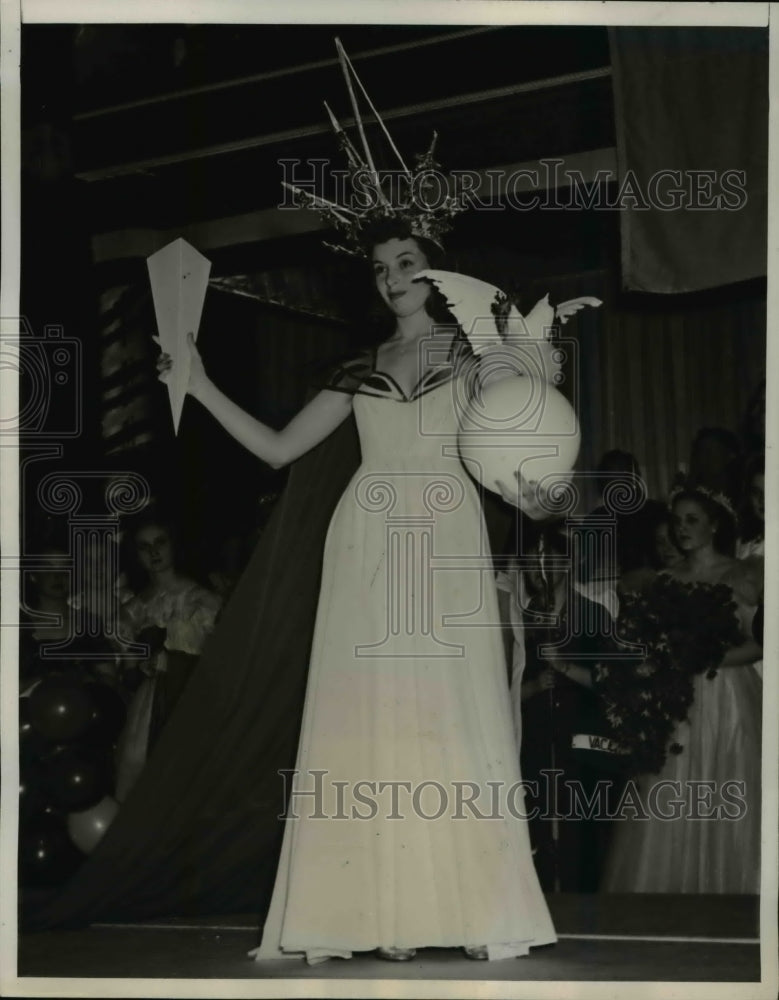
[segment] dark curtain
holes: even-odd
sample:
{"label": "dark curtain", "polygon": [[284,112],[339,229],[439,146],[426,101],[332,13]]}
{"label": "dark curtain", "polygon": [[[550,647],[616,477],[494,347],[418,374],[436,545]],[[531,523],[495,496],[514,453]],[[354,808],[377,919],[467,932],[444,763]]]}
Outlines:
{"label": "dark curtain", "polygon": [[[705,289],[766,275],[767,207],[768,32],[764,28],[610,28],[621,205],[622,278],[625,289],[669,293]],[[671,175],[666,171],[680,171],[681,184]],[[691,208],[680,203],[683,197],[692,198]]]}
{"label": "dark curtain", "polygon": [[621,294],[613,286],[604,288],[601,329],[581,323],[577,328],[581,362],[582,468],[594,469],[604,451],[617,447],[635,453],[652,497],[666,498],[677,470],[686,471],[692,441],[699,428],[716,426],[739,432],[749,400],[765,373],[766,355],[765,285],[759,281],[692,295],[666,297]]}

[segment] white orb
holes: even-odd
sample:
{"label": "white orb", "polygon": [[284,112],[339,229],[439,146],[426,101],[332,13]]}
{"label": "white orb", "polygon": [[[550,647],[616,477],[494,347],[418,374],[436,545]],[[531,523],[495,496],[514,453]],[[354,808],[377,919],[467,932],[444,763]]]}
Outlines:
{"label": "white orb", "polygon": [[[559,482],[569,481],[580,447],[579,423],[574,409],[562,393],[549,383],[526,375],[505,377],[492,383],[470,400],[461,418],[458,442],[460,457],[471,475],[487,489],[500,494],[499,480],[511,489],[517,488],[517,471],[534,488],[536,483],[545,494]],[[544,516],[543,512],[527,510],[533,516]]]}

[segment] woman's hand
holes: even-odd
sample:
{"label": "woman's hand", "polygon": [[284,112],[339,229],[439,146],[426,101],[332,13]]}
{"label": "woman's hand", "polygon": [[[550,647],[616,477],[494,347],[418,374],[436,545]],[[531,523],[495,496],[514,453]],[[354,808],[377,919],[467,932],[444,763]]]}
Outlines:
{"label": "woman's hand", "polygon": [[504,501],[521,510],[533,520],[544,520],[549,517],[549,513],[543,504],[543,499],[539,494],[537,483],[527,481],[517,469],[515,473],[515,483],[509,485],[501,480],[496,480],[496,484]]}
{"label": "woman's hand", "polygon": [[521,700],[527,700],[535,697],[545,691],[554,689],[556,680],[554,669],[547,667],[536,677],[521,684]]}
{"label": "woman's hand", "polygon": [[550,661],[553,669],[569,680],[586,688],[591,688],[593,685],[591,671],[586,667],[562,659],[558,659],[553,657]]}
{"label": "woman's hand", "polygon": [[560,659],[555,655],[547,656],[551,669],[564,676],[569,676],[572,670],[572,665],[564,659]]}
{"label": "woman's hand", "polygon": [[727,651],[719,664],[719,668],[725,668],[750,665],[762,659],[763,655],[762,647],[751,637],[744,641],[741,645],[732,648]]}
{"label": "woman's hand", "polygon": [[[187,337],[187,344],[189,352],[190,362],[189,378],[186,390],[189,394],[196,397],[207,385],[209,381],[199,352],[196,346],[193,332],[188,332]],[[173,359],[169,354],[162,352],[159,357],[156,365],[159,380],[167,383],[173,369]],[[161,346],[159,337],[153,337],[154,342]]]}

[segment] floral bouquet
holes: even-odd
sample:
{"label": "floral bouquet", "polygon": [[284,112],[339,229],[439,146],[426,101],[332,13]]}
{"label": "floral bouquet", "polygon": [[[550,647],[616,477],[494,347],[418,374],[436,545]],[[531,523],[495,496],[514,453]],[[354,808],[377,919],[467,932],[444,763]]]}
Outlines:
{"label": "floral bouquet", "polygon": [[617,624],[619,638],[643,647],[644,654],[641,660],[608,660],[598,666],[594,673],[595,688],[603,701],[612,739],[620,745],[633,774],[660,772],[668,752],[681,753],[683,748],[671,740],[675,726],[686,719],[693,700],[693,675],[705,673],[709,679],[716,676],[717,667],[727,649],[742,642],[730,588],[723,584],[685,584],[661,574],[644,595],[626,595]]}

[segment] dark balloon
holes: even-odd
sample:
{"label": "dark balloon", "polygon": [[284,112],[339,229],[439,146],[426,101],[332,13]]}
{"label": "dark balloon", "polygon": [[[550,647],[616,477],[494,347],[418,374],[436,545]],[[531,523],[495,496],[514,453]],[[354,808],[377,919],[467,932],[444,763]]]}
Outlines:
{"label": "dark balloon", "polygon": [[91,719],[93,706],[85,686],[74,679],[59,677],[45,679],[33,690],[29,697],[29,706],[30,720],[34,729],[48,741],[60,743],[69,742],[80,737],[87,729]]}
{"label": "dark balloon", "polygon": [[125,703],[119,694],[106,684],[98,682],[91,682],[84,687],[92,704],[92,711],[89,725],[84,736],[84,741],[91,744],[100,745],[110,745],[114,744],[125,723],[127,711]]}
{"label": "dark balloon", "polygon": [[19,842],[19,874],[20,884],[24,886],[46,886],[59,885],[69,877],[81,864],[83,857],[71,842],[63,819],[52,816],[45,816],[20,831]]}
{"label": "dark balloon", "polygon": [[55,753],[46,762],[46,776],[48,795],[51,803],[69,811],[86,809],[94,805],[102,799],[110,789],[110,773],[103,755],[96,755],[84,749],[65,746]]}

